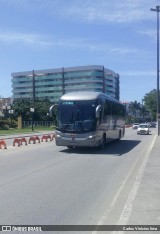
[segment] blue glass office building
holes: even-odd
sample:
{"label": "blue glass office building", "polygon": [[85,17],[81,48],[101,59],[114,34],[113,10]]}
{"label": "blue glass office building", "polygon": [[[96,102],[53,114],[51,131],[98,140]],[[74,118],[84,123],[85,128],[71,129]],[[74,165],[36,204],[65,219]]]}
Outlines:
{"label": "blue glass office building", "polygon": [[13,99],[15,100],[20,98],[24,98],[32,100],[35,99],[49,99],[53,103],[57,102],[60,97],[65,93],[75,91],[96,91],[105,93],[119,100],[120,93],[119,92],[119,74],[118,74],[111,70],[98,65],[91,65],[87,66],[81,66],[64,68],[52,69],[38,70],[12,73],[12,85]]}

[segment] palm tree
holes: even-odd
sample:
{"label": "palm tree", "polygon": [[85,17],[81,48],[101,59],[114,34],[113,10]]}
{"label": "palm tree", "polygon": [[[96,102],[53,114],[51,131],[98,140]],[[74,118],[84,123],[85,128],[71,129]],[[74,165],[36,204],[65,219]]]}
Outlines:
{"label": "palm tree", "polygon": [[143,104],[140,108],[140,112],[141,112],[143,119],[144,121],[144,119],[148,113],[148,111],[144,105]]}
{"label": "palm tree", "polygon": [[138,110],[140,110],[140,102],[134,101],[135,102],[131,102],[129,106],[129,111],[133,113],[133,114],[136,119],[137,111]]}

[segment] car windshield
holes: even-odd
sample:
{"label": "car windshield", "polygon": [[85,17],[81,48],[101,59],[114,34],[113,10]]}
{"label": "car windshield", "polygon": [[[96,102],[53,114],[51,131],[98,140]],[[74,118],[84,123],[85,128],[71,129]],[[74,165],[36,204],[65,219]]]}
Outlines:
{"label": "car windshield", "polygon": [[147,124],[143,125],[145,124],[138,126],[141,128],[148,128],[148,125]]}

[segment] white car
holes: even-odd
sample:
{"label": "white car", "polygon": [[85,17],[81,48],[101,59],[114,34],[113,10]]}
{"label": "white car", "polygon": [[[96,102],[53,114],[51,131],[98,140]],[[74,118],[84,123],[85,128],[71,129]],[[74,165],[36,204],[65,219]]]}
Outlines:
{"label": "white car", "polygon": [[139,123],[135,123],[132,125],[132,129],[137,129],[139,125]]}
{"label": "white car", "polygon": [[149,135],[150,130],[149,129],[149,125],[144,123],[145,124],[141,124],[138,126],[137,133],[138,134],[145,134]]}

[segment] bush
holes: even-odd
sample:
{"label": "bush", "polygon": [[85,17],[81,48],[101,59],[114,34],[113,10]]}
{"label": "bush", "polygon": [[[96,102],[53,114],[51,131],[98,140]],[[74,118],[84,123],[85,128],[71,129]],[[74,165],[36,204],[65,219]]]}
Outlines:
{"label": "bush", "polygon": [[7,122],[5,121],[7,120],[0,120],[0,129],[3,130],[8,130],[9,128],[9,126]]}
{"label": "bush", "polygon": [[5,120],[1,119],[0,122],[0,129],[2,130],[6,130],[10,128],[17,128],[17,122],[13,120],[11,122],[10,118],[9,120]]}
{"label": "bush", "polygon": [[6,125],[6,121],[4,120],[0,120],[0,129],[1,129]]}
{"label": "bush", "polygon": [[13,122],[10,124],[9,123],[9,128],[17,128],[17,123]]}
{"label": "bush", "polygon": [[0,127],[0,130],[9,130],[9,127],[6,125],[4,125]]}

